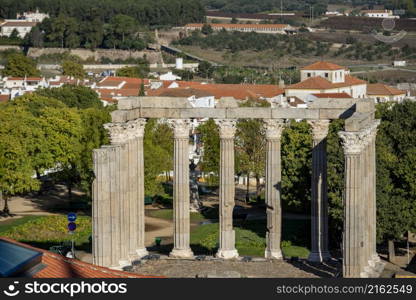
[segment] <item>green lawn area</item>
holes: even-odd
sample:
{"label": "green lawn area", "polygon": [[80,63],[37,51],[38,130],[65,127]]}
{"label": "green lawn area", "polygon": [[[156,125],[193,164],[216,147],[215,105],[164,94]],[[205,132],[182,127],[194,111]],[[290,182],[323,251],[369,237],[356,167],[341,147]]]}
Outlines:
{"label": "green lawn area", "polygon": [[[164,219],[167,220],[172,220],[173,218],[173,210],[171,209],[160,209],[156,210],[149,210],[146,214],[151,217]],[[197,212],[191,212],[190,214],[190,218],[191,222],[200,222],[210,218],[210,217]]]}
{"label": "green lawn area", "polygon": [[49,247],[60,244],[65,241],[69,241],[73,238],[78,249],[89,249],[89,238],[91,234],[91,217],[85,216],[78,216],[77,221],[76,219],[77,228],[74,234],[70,235],[68,232],[67,227],[68,222],[66,216],[29,216],[1,223],[0,224],[0,236],[6,237],[44,249],[49,249]]}
{"label": "green lawn area", "polygon": [[[240,256],[258,256],[263,257],[266,244],[265,239],[266,222],[262,220],[257,221],[248,221],[244,223],[239,227],[235,226],[236,236],[236,247],[239,252]],[[306,237],[309,232],[309,220],[290,220],[284,219],[282,227],[283,228],[282,239],[282,250],[285,257],[289,257],[296,256],[302,258],[307,258],[309,251],[307,247],[308,243]],[[218,232],[219,226],[217,223],[199,226],[191,232],[191,245],[195,253],[202,253],[210,255],[214,254],[218,247],[218,240],[219,236]]]}

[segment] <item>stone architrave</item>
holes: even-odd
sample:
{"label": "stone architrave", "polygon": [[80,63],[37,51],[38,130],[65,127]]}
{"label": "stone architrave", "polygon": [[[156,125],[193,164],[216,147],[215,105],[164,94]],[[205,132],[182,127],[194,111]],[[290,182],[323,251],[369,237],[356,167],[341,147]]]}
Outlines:
{"label": "stone architrave", "polygon": [[236,120],[226,119],[218,119],[214,121],[219,126],[220,132],[220,190],[219,195],[220,207],[219,211],[220,233],[219,249],[217,253],[217,257],[225,259],[231,259],[236,258],[239,256],[235,246],[235,232],[233,229],[233,211],[235,203],[235,199],[234,156],[234,140],[236,129]]}
{"label": "stone architrave", "polygon": [[190,192],[189,187],[190,183],[189,170],[189,146],[190,120],[186,119],[172,119],[174,120],[168,120],[174,131],[174,170],[173,191],[174,213],[174,247],[170,254],[171,257],[178,258],[193,258],[193,253],[190,247]]}
{"label": "stone architrave", "polygon": [[282,223],[281,209],[281,137],[285,124],[283,120],[273,119],[265,119],[266,137],[266,184],[265,188],[267,222],[265,258],[272,259],[282,259],[281,242],[281,221]]}
{"label": "stone architrave", "polygon": [[330,259],[330,254],[328,248],[328,209],[327,186],[327,167],[326,144],[326,139],[328,134],[328,130],[330,122],[329,120],[312,120],[307,122],[311,125],[313,141],[312,158],[312,167],[311,188],[312,192],[311,205],[311,252],[308,258],[309,261],[316,262],[321,262]]}

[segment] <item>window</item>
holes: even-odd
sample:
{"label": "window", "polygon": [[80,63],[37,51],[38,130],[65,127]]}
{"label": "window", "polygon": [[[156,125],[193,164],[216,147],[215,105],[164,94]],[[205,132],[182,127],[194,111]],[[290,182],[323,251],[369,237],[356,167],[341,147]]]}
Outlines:
{"label": "window", "polygon": [[311,77],[311,73],[307,73],[307,77]]}
{"label": "window", "polygon": [[328,78],[329,77],[329,73],[325,73],[325,78]]}

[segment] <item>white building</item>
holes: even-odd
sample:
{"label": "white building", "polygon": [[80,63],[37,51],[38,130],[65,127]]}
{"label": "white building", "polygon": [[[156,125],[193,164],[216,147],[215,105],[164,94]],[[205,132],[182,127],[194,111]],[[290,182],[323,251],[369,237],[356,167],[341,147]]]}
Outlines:
{"label": "white building", "polygon": [[32,11],[26,12],[25,12],[22,14],[17,14],[17,19],[29,21],[27,22],[42,22],[44,19],[49,18],[49,14],[45,13],[41,13],[38,9],[34,12],[30,12]]}
{"label": "white building", "polygon": [[34,22],[31,22],[23,20],[4,20],[6,21],[1,24],[0,25],[0,35],[8,37],[12,34],[14,30],[16,30],[20,38],[24,38],[32,29],[38,23]]}
{"label": "white building", "polygon": [[364,16],[372,18],[401,18],[398,16],[393,15],[393,11],[391,10],[364,10],[360,13]]}
{"label": "white building", "polygon": [[394,67],[405,67],[407,64],[407,62],[405,61],[394,61],[393,64]]}
{"label": "white building", "polygon": [[286,97],[295,96],[304,101],[309,101],[312,99],[309,95],[316,94],[334,94],[335,98],[339,94],[345,93],[354,98],[364,98],[367,94],[367,82],[363,80],[351,76],[349,70],[344,67],[328,62],[317,62],[301,69],[301,82],[285,87],[285,93]]}
{"label": "white building", "polygon": [[[213,31],[219,31],[224,30],[229,31],[252,32],[262,33],[277,34],[285,34],[294,30],[294,28],[287,24],[218,24],[213,23],[209,24]],[[195,23],[191,24],[184,25],[186,30],[201,30],[205,24],[199,23]]]}
{"label": "white building", "polygon": [[400,90],[396,88],[386,85],[378,83],[376,84],[368,84],[367,89],[367,91],[368,97],[374,99],[376,103],[391,102],[391,101],[398,102],[402,102],[406,97],[406,91]]}
{"label": "white building", "polygon": [[163,81],[170,81],[181,80],[181,77],[176,75],[171,72],[168,72],[159,76],[159,79]]}

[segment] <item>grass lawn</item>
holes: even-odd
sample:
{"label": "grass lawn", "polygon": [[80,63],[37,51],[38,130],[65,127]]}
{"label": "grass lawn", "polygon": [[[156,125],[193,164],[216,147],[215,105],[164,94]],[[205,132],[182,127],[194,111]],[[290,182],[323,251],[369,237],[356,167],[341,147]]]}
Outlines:
{"label": "grass lawn", "polygon": [[6,224],[0,223],[0,236],[7,237],[37,247],[44,249],[48,249],[52,246],[61,244],[62,242],[69,241],[73,238],[77,247],[77,248],[87,250],[90,248],[89,238],[91,234],[91,217],[85,216],[78,216],[77,221],[76,219],[77,228],[74,234],[70,235],[67,228],[68,221],[66,216],[31,216],[13,220]]}
{"label": "grass lawn", "polygon": [[[146,214],[151,217],[163,219],[168,220],[173,220],[173,210],[171,209],[159,209],[157,210],[149,210]],[[201,222],[207,219],[210,219],[207,216],[197,212],[191,212],[190,215],[190,221],[193,222]]]}
{"label": "grass lawn", "polygon": [[[263,257],[265,249],[266,243],[265,239],[266,221],[260,220],[258,221],[248,221],[235,228],[236,236],[236,247],[239,252],[240,256],[256,256]],[[285,257],[289,257],[296,256],[302,258],[307,258],[309,251],[307,247],[308,242],[305,236],[309,231],[309,220],[290,220],[284,219],[282,227],[283,228],[282,239],[282,250]],[[218,235],[219,224],[208,224],[196,227],[191,233],[191,245],[195,252],[211,255],[215,253],[218,247]]]}
{"label": "grass lawn", "polygon": [[26,216],[19,218],[15,219],[11,219],[3,221],[0,222],[0,236],[3,236],[3,233],[8,231],[12,228],[18,226],[19,226],[29,221],[34,220],[38,218],[40,218],[40,216]]}

